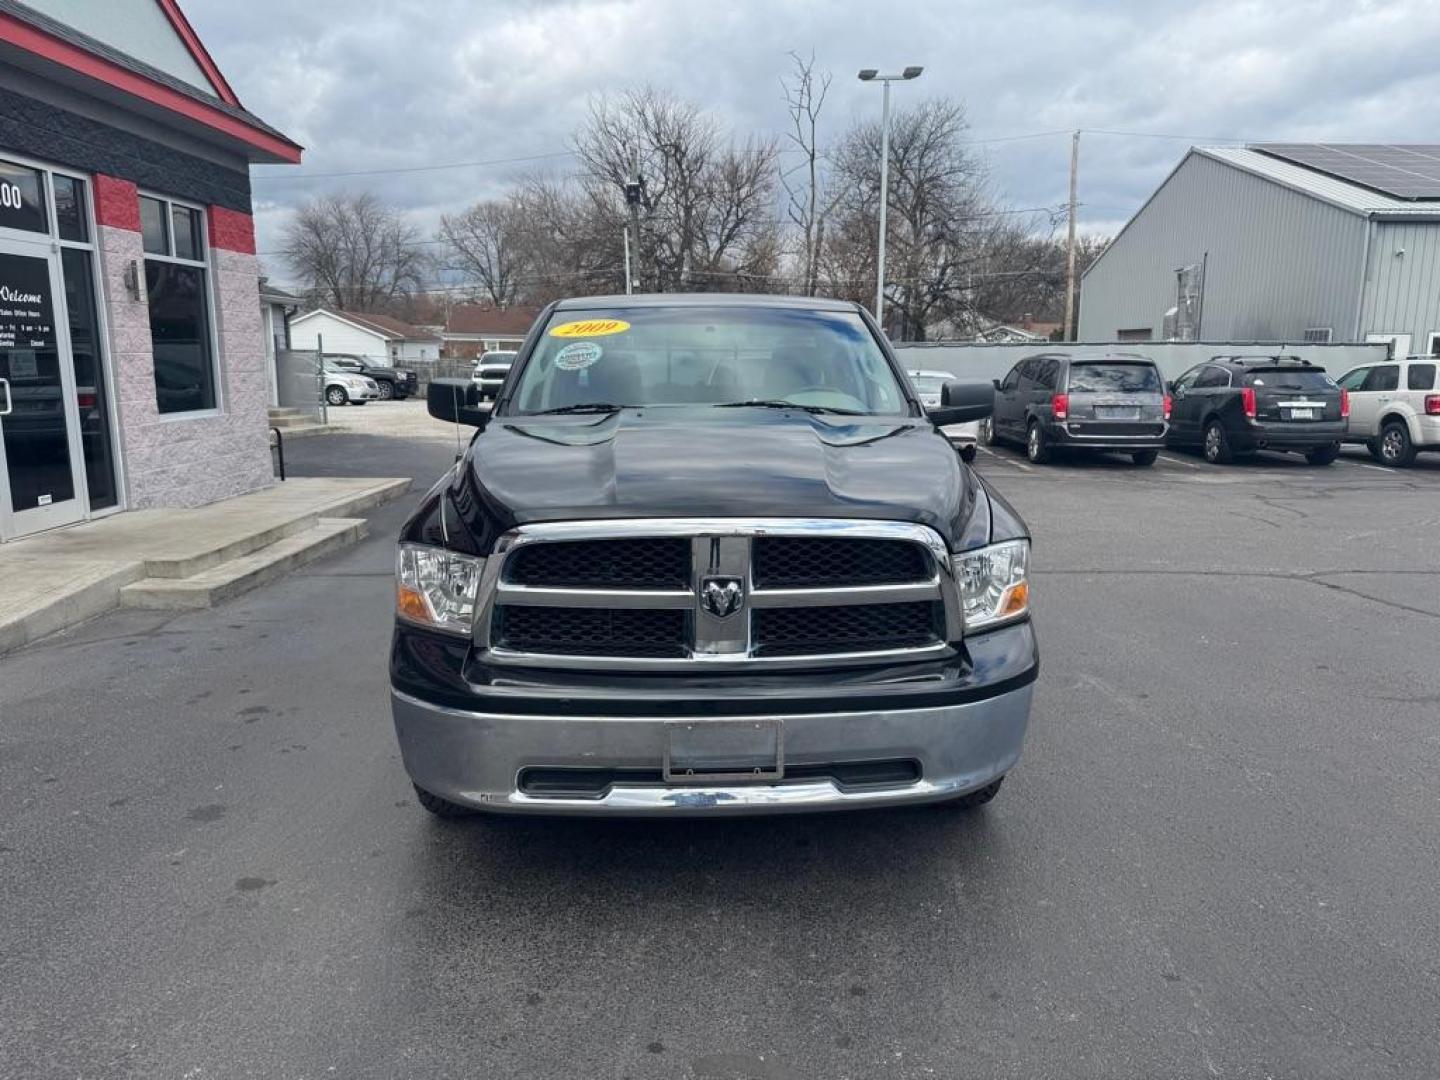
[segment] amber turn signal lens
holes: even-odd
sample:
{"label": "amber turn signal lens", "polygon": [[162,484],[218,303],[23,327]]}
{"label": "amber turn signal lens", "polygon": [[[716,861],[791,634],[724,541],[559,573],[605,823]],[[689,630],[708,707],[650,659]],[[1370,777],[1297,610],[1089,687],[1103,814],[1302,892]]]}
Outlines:
{"label": "amber turn signal lens", "polygon": [[1028,606],[1028,582],[1020,582],[1011,588],[1000,613],[1002,617],[1018,614],[1026,610]]}
{"label": "amber turn signal lens", "polygon": [[397,609],[398,613],[415,622],[428,623],[433,621],[429,608],[422,594],[418,591],[403,585],[397,585]]}

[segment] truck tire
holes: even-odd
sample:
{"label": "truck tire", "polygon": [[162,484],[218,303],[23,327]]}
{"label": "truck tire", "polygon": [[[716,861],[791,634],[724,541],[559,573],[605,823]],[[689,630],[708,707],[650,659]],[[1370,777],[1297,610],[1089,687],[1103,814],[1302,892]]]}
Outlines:
{"label": "truck tire", "polygon": [[478,811],[452,802],[427,791],[417,785],[413,785],[420,805],[432,814],[442,819],[455,820],[474,816]]}
{"label": "truck tire", "polygon": [[1340,444],[1337,442],[1314,448],[1305,453],[1307,462],[1313,466],[1327,466],[1331,464],[1338,458],[1340,451]]}
{"label": "truck tire", "polygon": [[1206,461],[1212,464],[1229,464],[1234,458],[1223,425],[1218,421],[1213,419],[1205,426],[1202,451]]}
{"label": "truck tire", "polygon": [[388,380],[377,380],[377,383],[381,400],[391,400],[395,398],[396,394],[394,384]]}
{"label": "truck tire", "polygon": [[1045,464],[1050,460],[1051,452],[1042,426],[1038,421],[1032,420],[1027,428],[1026,456],[1030,462],[1038,465]]}
{"label": "truck tire", "polygon": [[1407,426],[1403,421],[1392,419],[1384,424],[1379,439],[1379,460],[1386,465],[1397,467],[1407,467],[1414,463],[1416,451],[1410,439]]}
{"label": "truck tire", "polygon": [[1004,780],[1003,776],[984,787],[944,803],[950,809],[961,811],[967,811],[975,809],[993,800],[1000,790]]}

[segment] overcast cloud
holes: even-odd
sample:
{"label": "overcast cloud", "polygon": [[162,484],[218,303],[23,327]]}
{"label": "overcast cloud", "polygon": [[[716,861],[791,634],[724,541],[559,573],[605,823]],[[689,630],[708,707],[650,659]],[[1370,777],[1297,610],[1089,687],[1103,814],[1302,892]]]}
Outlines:
{"label": "overcast cloud", "polygon": [[[1124,2],[1086,3],[833,0],[807,3],[778,0],[510,0],[377,0],[184,0],[185,10],[247,107],[306,146],[302,167],[262,166],[253,169],[260,249],[272,253],[288,210],[313,192],[367,189],[413,212],[427,233],[440,213],[493,193],[524,171],[574,169],[567,156],[489,167],[307,180],[306,175],[563,154],[589,95],[643,81],[674,90],[711,109],[737,132],[781,132],[788,122],[777,80],[788,69],[787,50],[810,52],[836,76],[825,119],[832,130],[880,109],[879,90],[853,78],[860,67],[924,64],[921,80],[895,89],[897,104],[945,93],[966,102],[975,139],[986,154],[999,195],[1014,206],[1059,206],[1066,198],[1069,136],[1019,137],[1074,128],[1184,136],[1179,139],[1088,133],[1082,139],[1080,223],[1087,231],[1114,232],[1193,143],[1296,140],[1437,142],[1432,104],[1440,98],[1440,5],[1430,0],[1379,2]],[[270,258],[271,273],[287,276],[278,259]]]}

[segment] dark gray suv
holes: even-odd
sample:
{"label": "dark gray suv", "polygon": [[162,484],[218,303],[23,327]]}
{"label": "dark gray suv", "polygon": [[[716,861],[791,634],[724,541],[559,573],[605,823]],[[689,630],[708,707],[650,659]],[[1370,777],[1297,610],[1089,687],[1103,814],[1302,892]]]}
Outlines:
{"label": "dark gray suv", "polygon": [[1048,461],[1053,447],[1129,453],[1136,464],[1149,467],[1165,444],[1171,403],[1157,367],[1149,358],[1128,353],[1082,358],[1061,352],[1030,356],[1018,362],[1003,380],[995,380],[994,409],[989,429],[990,441],[1012,441],[1025,447],[1029,460],[1038,464]]}

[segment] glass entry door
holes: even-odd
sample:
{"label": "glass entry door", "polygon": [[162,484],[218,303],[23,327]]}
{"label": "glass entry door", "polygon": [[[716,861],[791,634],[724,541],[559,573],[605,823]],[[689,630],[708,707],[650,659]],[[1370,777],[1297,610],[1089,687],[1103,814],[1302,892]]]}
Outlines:
{"label": "glass entry door", "polygon": [[83,460],[79,440],[76,396],[67,329],[58,317],[62,297],[58,257],[49,244],[0,239],[0,540],[80,521],[85,513]]}

